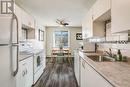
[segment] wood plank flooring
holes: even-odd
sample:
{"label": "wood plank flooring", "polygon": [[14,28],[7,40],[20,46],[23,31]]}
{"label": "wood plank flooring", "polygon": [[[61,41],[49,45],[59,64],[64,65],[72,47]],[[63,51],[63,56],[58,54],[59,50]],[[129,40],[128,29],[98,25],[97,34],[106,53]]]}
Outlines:
{"label": "wood plank flooring", "polygon": [[43,74],[41,78],[34,87],[78,87],[77,82],[75,78],[73,68],[67,63],[58,63],[50,62],[46,65],[48,66],[46,67]]}

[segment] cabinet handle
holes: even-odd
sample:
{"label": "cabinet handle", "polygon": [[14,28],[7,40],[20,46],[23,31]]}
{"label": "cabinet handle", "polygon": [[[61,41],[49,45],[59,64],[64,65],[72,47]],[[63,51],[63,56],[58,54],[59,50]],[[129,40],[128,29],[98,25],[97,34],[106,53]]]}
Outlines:
{"label": "cabinet handle", "polygon": [[28,64],[26,63],[22,64],[24,65]]}
{"label": "cabinet handle", "polygon": [[27,68],[25,72],[26,72],[26,75],[28,73]]}
{"label": "cabinet handle", "polygon": [[82,65],[85,70],[85,65],[83,61],[82,64]]}
{"label": "cabinet handle", "polygon": [[24,75],[26,74],[24,70],[22,73],[22,76],[26,76]]}

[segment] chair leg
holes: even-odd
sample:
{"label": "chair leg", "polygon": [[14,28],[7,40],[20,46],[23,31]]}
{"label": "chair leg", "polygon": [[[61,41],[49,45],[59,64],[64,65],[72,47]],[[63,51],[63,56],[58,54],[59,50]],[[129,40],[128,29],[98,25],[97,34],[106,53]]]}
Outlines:
{"label": "chair leg", "polygon": [[71,65],[71,61],[69,57],[67,58],[70,65]]}

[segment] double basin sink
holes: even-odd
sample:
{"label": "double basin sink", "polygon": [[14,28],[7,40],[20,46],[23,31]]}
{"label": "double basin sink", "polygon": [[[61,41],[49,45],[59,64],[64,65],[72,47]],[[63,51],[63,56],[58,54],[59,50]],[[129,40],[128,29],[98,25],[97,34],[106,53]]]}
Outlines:
{"label": "double basin sink", "polygon": [[87,56],[87,57],[96,62],[112,62],[117,61],[115,59],[106,55],[104,56],[102,56],[98,55],[100,56],[94,55],[90,55],[92,56]]}

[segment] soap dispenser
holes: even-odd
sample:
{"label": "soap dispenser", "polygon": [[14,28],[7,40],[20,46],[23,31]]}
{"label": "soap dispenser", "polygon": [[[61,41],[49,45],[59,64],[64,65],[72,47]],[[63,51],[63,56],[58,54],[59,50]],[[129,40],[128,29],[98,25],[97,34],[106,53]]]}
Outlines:
{"label": "soap dispenser", "polygon": [[120,49],[118,49],[117,56],[117,61],[122,61],[122,55]]}

